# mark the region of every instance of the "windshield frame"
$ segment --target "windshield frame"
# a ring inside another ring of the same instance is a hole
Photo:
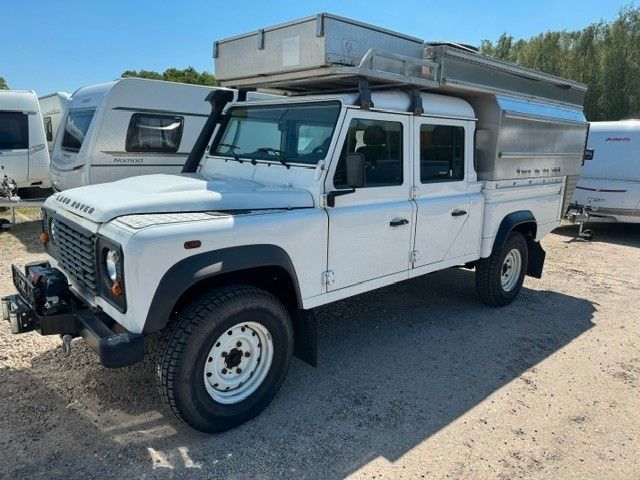
[[[323,100],[313,99],[315,100],[288,101],[261,103],[238,102],[229,107],[225,113],[215,135],[212,143],[205,156],[207,158],[220,158],[226,161],[239,159],[244,163],[257,164],[257,163],[270,165],[275,164],[282,164],[280,157],[274,155],[272,159],[258,158],[240,155],[235,156],[230,153],[214,153],[222,139],[228,124],[232,118],[231,111],[236,108],[254,109],[267,108],[279,108],[309,106],[317,106],[315,105],[328,106],[335,105],[338,109],[336,117],[333,123],[330,136],[332,145],[336,132],[336,128],[342,117],[344,108],[343,102],[339,99],[331,99]],[[292,166],[315,169],[321,161],[326,161],[328,157],[329,151],[327,151],[324,157],[319,159],[314,163],[306,163],[293,161],[285,157],[287,167]]]

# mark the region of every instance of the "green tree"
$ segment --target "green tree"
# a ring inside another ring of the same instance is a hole
[[[616,120],[640,116],[640,7],[629,6],[621,9],[616,19],[610,22],[598,22],[576,31],[547,31],[529,39],[515,40],[505,32],[495,43],[489,40],[483,40],[479,48],[483,53],[528,67],[575,80],[586,84],[588,88],[585,100],[585,112],[589,120]]]
[[[0,77],[0,90],[5,89],[9,89],[9,88],[4,78],[2,77]]]
[[[136,70],[128,70],[122,73],[121,77],[134,77],[168,81],[202,85],[213,86],[217,85],[214,75],[205,71],[199,72],[190,66],[184,69],[169,68],[162,73],[146,70],[134,71]]]

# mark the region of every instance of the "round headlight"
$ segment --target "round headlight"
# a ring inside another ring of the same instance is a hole
[[[105,264],[106,272],[111,281],[114,282],[117,280],[117,270],[118,256],[116,252],[112,250],[108,250],[105,259]]]

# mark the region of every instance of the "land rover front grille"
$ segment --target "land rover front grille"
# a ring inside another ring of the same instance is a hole
[[[97,284],[95,260],[95,235],[80,229],[63,219],[53,218],[51,226],[54,250],[53,255],[65,271],[75,283],[77,287],[95,295],[97,294]]]

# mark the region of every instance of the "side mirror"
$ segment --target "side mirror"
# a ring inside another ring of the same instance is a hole
[[[363,154],[359,153],[350,153],[345,157],[346,173],[346,178],[348,187],[353,188],[361,188],[365,186],[365,159]]]

